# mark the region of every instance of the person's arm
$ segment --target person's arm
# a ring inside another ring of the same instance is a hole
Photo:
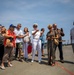
[[[70,31],[70,35],[71,45],[72,43],[72,38],[71,29]]]
[[[50,40],[51,39],[48,35],[48,34],[47,32],[46,39],[46,40]]]
[[[62,37],[65,36],[64,32],[61,31],[61,35]]]
[[[34,31],[36,32],[32,32],[32,35],[35,35],[39,30]]]
[[[43,32],[42,30],[40,36],[42,36]]]
[[[7,30],[5,34],[2,35],[6,38],[11,38],[9,37],[13,38],[13,36],[9,35],[8,36],[8,32]]]
[[[24,38],[23,32],[21,30],[20,35],[16,35],[16,38]]]
[[[24,37],[29,36],[29,32],[28,31],[25,35],[24,33]]]
[[[16,36],[16,38],[23,38],[25,36],[23,35],[20,35]]]

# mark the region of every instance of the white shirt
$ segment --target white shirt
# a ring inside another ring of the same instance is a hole
[[[41,31],[38,31],[38,33],[37,31],[35,35],[33,35],[33,39],[39,39],[40,37],[40,35]],[[33,30],[32,33],[33,34],[36,30]]]
[[[72,43],[74,43],[74,26],[70,31],[70,35],[72,38]]]
[[[21,30],[17,30],[15,27],[14,34],[15,32],[16,36],[23,35],[23,31]],[[24,42],[23,41],[23,39],[21,38],[16,38],[16,43]]]

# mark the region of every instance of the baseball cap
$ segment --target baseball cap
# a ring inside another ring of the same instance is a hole
[[[11,27],[15,28],[17,27],[12,24],[11,23],[9,27]]]
[[[1,27],[3,25],[1,24],[0,24]]]

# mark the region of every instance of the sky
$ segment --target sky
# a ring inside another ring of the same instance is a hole
[[[44,28],[45,28],[45,36],[48,31],[47,26],[50,24],[56,23],[58,27],[59,28],[63,28],[65,35],[63,38],[63,40],[70,40],[70,30],[73,26],[74,16],[74,0],[0,0],[0,24],[4,25],[7,28],[7,30],[10,24],[14,24],[15,26],[19,23],[23,24],[22,25],[22,28],[21,28],[23,31],[24,27],[28,27],[29,31],[31,32],[33,28],[34,27],[32,27],[34,23],[38,23],[38,27],[39,29]]]

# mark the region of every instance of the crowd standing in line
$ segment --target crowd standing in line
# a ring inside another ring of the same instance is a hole
[[[36,50],[38,53],[38,63],[41,64],[42,62],[42,55],[43,57],[45,56],[44,51],[45,37],[46,37],[47,43],[47,47],[48,61],[48,65],[54,66],[55,64],[55,60],[56,56],[55,53],[57,46],[59,49],[60,55],[59,53],[60,58],[60,62],[64,63],[63,57],[62,42],[62,36],[64,36],[64,33],[62,27],[61,29],[57,28],[57,25],[55,24],[51,25],[47,25],[49,26],[47,27],[49,31],[48,31],[46,36],[44,34],[45,29],[43,28],[40,29],[42,30],[39,30],[38,25],[37,23],[33,24],[33,29],[31,33],[29,31],[27,27],[24,27],[24,28],[23,32],[21,29],[22,25],[20,24],[21,23],[17,24],[17,26],[15,26],[12,24],[10,25],[8,30],[6,30],[6,28],[4,26],[0,25],[0,49],[1,47],[0,53],[1,67],[0,67],[1,69],[5,69],[4,63],[6,59],[7,61],[8,59],[8,66],[12,67],[13,66],[11,62],[13,55],[14,53],[15,60],[17,60],[21,62],[23,62],[23,60],[21,56],[23,51],[24,54],[23,55],[25,61],[28,62],[29,62],[28,59],[29,59],[28,54],[28,49],[29,47],[27,46],[31,45],[32,47],[32,58],[31,62],[33,63],[35,59]]]

